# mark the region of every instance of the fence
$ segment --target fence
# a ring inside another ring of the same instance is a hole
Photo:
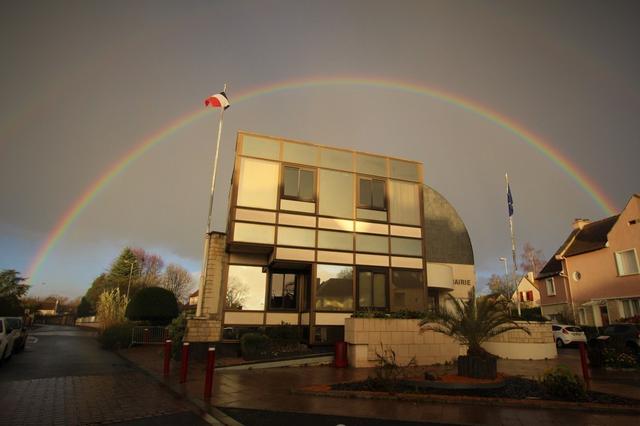
[[[158,326],[135,326],[132,330],[132,337],[131,344],[163,344],[168,337],[168,331],[166,327]]]

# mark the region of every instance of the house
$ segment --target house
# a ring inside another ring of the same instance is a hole
[[[192,342],[221,340],[223,328],[228,336],[239,335],[243,329],[274,326],[284,323],[300,326],[311,344],[329,344],[344,337],[344,320],[358,310],[390,311],[421,310],[444,303],[446,293],[464,299],[476,282],[472,247],[466,227],[453,207],[441,194],[423,183],[422,163],[239,131],[237,137],[226,233],[212,232],[205,243],[206,273],[199,294],[196,316],[188,321],[186,339]]]
[[[637,254],[640,250],[640,194],[634,194],[620,214],[592,222],[585,219],[575,219],[573,229],[565,241],[543,268],[536,278],[536,282],[540,290],[542,314],[554,318],[574,318],[579,324],[586,325],[603,326],[623,318],[640,314],[640,271]]]
[[[199,292],[197,289],[189,295],[188,302],[188,306],[196,306],[198,302],[198,296]]]
[[[46,316],[53,316],[58,314],[59,300],[57,299],[47,299],[42,302],[36,312],[37,315]]]
[[[540,306],[540,292],[538,288],[538,285],[535,280],[533,272],[528,272],[527,274],[523,275],[518,284],[516,290],[511,298],[514,303],[520,302],[523,307],[536,307]]]

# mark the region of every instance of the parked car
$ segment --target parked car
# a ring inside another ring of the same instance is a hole
[[[629,349],[637,353],[638,353],[640,346],[640,326],[636,324],[626,323],[620,323],[618,324],[611,324],[605,327],[600,335],[597,339],[607,344],[615,347],[619,349]]]
[[[552,329],[553,334],[556,345],[559,348],[575,343],[583,342],[586,343],[587,341],[585,334],[581,328],[575,325],[571,325],[553,324]]]
[[[17,331],[17,335],[13,347],[13,352],[16,353],[21,351],[25,349],[26,341],[28,336],[28,332],[27,328],[24,323],[23,319],[19,317],[11,317],[7,319],[10,325],[13,330]]]
[[[20,332],[12,327],[14,322],[7,317],[0,317],[0,364],[5,360],[10,359],[13,354],[14,350],[14,345],[18,336]]]

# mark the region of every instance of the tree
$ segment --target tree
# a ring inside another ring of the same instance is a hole
[[[97,302],[100,296],[104,291],[112,289],[114,286],[109,280],[106,273],[104,273],[95,278],[90,287],[86,292],[85,297],[92,307],[92,310],[95,310],[97,306]]]
[[[191,274],[184,268],[176,264],[169,264],[164,272],[162,282],[162,287],[172,292],[178,301],[185,301],[189,289],[192,285],[193,281]]]
[[[141,265],[137,257],[131,248],[125,247],[118,257],[113,262],[108,273],[108,279],[115,281],[124,281],[128,282],[130,275],[133,279],[139,277],[141,273]]]
[[[137,285],[139,287],[160,286],[162,283],[162,270],[164,266],[164,261],[159,255],[146,252],[143,248],[132,248],[131,250],[135,256],[139,266],[139,274],[135,276]]]
[[[91,316],[95,314],[94,308],[93,307],[87,298],[88,297],[82,297],[82,298],[79,304],[78,304],[76,312],[78,317],[82,317]]]
[[[169,324],[179,313],[176,299],[172,292],[163,288],[155,287],[148,287],[140,290],[133,298],[126,310],[126,317],[131,320],[136,321],[149,321],[161,324]]]
[[[491,338],[511,330],[522,330],[528,334],[530,333],[528,329],[516,323],[510,318],[503,299],[486,297],[476,298],[473,287],[469,292],[467,300],[454,298],[449,294],[445,295],[450,303],[442,304],[432,311],[428,311],[420,322],[422,329],[437,332],[454,338],[467,347],[467,357],[492,358],[495,363],[495,358],[482,348],[482,344]],[[453,305],[453,311],[449,311],[446,305]],[[461,363],[458,362],[459,374],[461,374]]]
[[[521,261],[519,265],[520,269],[525,273],[532,272],[536,275],[538,274],[545,264],[543,252],[540,250],[535,248],[528,242],[526,242],[523,247],[520,255]]]
[[[515,290],[510,283],[506,282],[504,278],[496,274],[492,274],[487,284],[492,294],[497,294],[502,295],[508,300],[510,300]]]
[[[26,279],[20,276],[18,271],[11,269],[8,269],[0,271],[0,316],[7,315],[21,315],[24,310],[20,300],[27,292],[30,286],[24,283]]]

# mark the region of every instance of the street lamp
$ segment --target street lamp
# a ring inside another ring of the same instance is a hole
[[[124,261],[126,264],[130,264],[130,271],[128,283],[127,294],[126,293],[127,299],[129,298],[130,288],[131,284],[133,267],[137,262],[138,261],[134,260],[130,261],[125,259]]]
[[[505,283],[508,283],[508,272],[507,259],[504,257],[500,257],[499,260],[500,261],[504,263],[505,273]]]

